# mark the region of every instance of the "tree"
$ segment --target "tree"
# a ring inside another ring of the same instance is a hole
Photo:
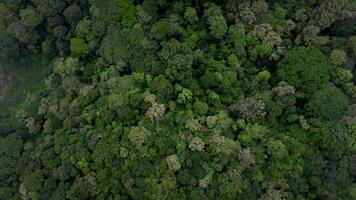
[[[158,53],[159,57],[163,63],[166,67],[165,72],[168,77],[172,80],[180,80],[185,79],[191,77],[193,61],[194,59],[193,51],[190,46],[186,43],[182,43],[176,40],[177,39],[172,39],[168,41],[166,41],[161,43],[162,46],[162,50]]]
[[[268,56],[271,60],[278,60],[284,49],[282,45],[282,41],[283,41],[281,37],[278,33],[274,31],[272,26],[268,24],[258,24],[260,25],[255,25],[251,33],[250,32],[250,36],[254,40],[250,41],[254,47],[255,46],[251,51],[251,56],[254,61],[258,56],[264,57]],[[252,43],[256,43],[254,42],[257,41],[257,45]]]
[[[206,120],[206,121],[208,128],[210,128],[219,132],[228,130],[229,129],[230,129],[233,123],[233,121],[230,117],[227,111],[223,110],[222,110],[218,113],[212,116],[207,117]]]
[[[0,166],[0,187],[2,187],[6,186],[16,179],[12,178],[15,175],[17,163],[20,157],[23,144],[22,140],[19,136],[15,134],[12,134],[8,136],[3,138],[0,138],[0,161],[1,159]]]
[[[181,168],[181,164],[177,155],[175,154],[173,154],[171,155],[166,158],[166,162],[168,166],[171,170],[176,171],[180,169]]]
[[[28,173],[30,174],[25,174],[23,181],[24,185],[31,195],[31,192],[38,192],[41,190],[44,179],[44,175],[42,171],[38,169],[36,171],[32,172]]]
[[[165,106],[164,104],[160,104],[156,102],[156,100],[155,95],[151,94],[148,92],[147,92],[143,95],[145,96],[144,100],[152,105],[151,106],[147,111],[146,114],[152,122],[157,122],[161,119],[162,119],[164,114],[166,110]]]
[[[278,85],[272,89],[272,99],[269,99],[271,100],[267,102],[267,112],[269,117],[267,118],[272,119],[273,117],[277,117],[291,114],[295,112],[296,97],[295,96],[296,91],[294,87],[283,81],[279,83],[278,84]]]
[[[130,140],[134,145],[137,149],[142,150],[143,145],[148,141],[150,135],[150,131],[143,127],[132,127],[130,132],[128,136],[128,137]]]
[[[202,139],[198,137],[194,137],[190,142],[189,144],[189,148],[194,151],[194,150],[198,151],[202,151],[204,148],[205,144]]]
[[[298,36],[296,39],[295,43],[297,44],[301,44],[303,42],[307,45],[321,46],[326,44],[329,40],[330,38],[327,36],[320,36],[321,29],[320,28],[320,27],[312,25],[307,25],[309,26],[305,26],[302,31]]]
[[[256,97],[251,97],[243,98],[239,100],[235,103],[231,105],[229,107],[232,112],[237,115],[242,117],[248,121],[252,121],[258,118],[263,117],[266,115],[266,104],[259,97],[255,96]]]
[[[74,25],[80,20],[82,16],[82,12],[80,8],[77,4],[73,4],[71,5],[65,9],[64,8],[63,14],[69,24]]]
[[[334,120],[339,118],[346,109],[348,104],[348,99],[346,95],[339,89],[332,85],[328,84],[324,86],[317,92],[312,96],[306,107],[307,110],[309,115],[314,117],[318,117],[322,119],[329,120]]]
[[[136,22],[136,11],[135,6],[133,0],[122,0],[118,1],[118,12],[121,16],[121,23],[123,26],[128,28],[133,26]]]
[[[69,190],[67,190],[66,194],[66,198],[70,200],[81,199],[90,199],[94,197],[97,193],[97,187],[95,179],[91,174],[89,174],[84,177],[77,177],[72,185]]]
[[[255,78],[257,81],[264,83],[268,82],[268,81],[271,77],[271,75],[269,71],[265,70],[262,70],[264,71],[259,72]]]
[[[191,133],[192,131],[192,133],[201,131],[202,127],[202,126],[198,120],[196,119],[189,119],[186,121],[185,128],[187,128]]]
[[[159,75],[154,78],[150,84],[150,91],[156,94],[161,95],[167,99],[167,100],[171,98],[172,94],[173,94],[174,88],[171,82],[162,75]]]
[[[228,32],[227,36],[227,40],[235,46],[236,48],[241,49],[245,47],[246,46],[248,37],[247,38],[246,31],[247,33],[246,28],[243,24],[238,24],[230,26]]]
[[[62,12],[66,5],[64,1],[58,0],[31,0],[31,2],[35,5],[37,10],[41,13],[42,16],[47,17],[54,16],[58,13]]]
[[[118,26],[113,26],[109,31],[109,32],[103,40],[99,49],[99,55],[101,56],[109,62],[114,64],[118,64],[120,62],[124,62],[129,64],[131,69],[136,72],[148,72],[158,65],[157,64],[156,57],[153,52],[154,48],[153,44],[145,37],[143,31],[139,29],[122,29]]]
[[[219,77],[218,73],[208,72],[207,72],[200,78],[201,86],[206,89],[212,88],[216,88],[219,84],[221,79],[219,79]]]
[[[8,26],[8,29],[9,33],[13,34],[13,35],[16,39],[22,43],[29,45],[33,45],[34,44],[40,39],[40,35],[32,29],[28,27],[22,25],[21,21],[15,21]]]
[[[189,90],[184,88],[181,93],[179,93],[178,97],[177,102],[180,103],[184,104],[189,102],[191,101],[193,97],[193,93]]]
[[[260,200],[282,200],[283,198],[283,194],[282,196],[281,191],[277,190],[270,186],[268,186],[268,187],[264,193],[263,193],[259,199]]]
[[[297,47],[287,52],[285,56],[278,64],[277,75],[279,79],[285,81],[296,88],[300,95],[309,96],[316,92],[319,87],[323,84],[330,80],[331,72],[331,67],[328,63],[325,55],[317,49],[313,47]]]
[[[158,40],[163,40],[169,37],[177,36],[181,34],[183,31],[178,22],[177,22],[172,19],[162,18],[164,19],[161,19],[157,22],[153,24],[151,31],[151,33],[152,37]]]
[[[42,21],[43,20],[41,15],[31,6],[30,6],[25,9],[20,10],[21,23],[25,26],[29,27],[30,28],[34,28],[38,26]]]
[[[212,150],[212,152],[219,154],[223,154],[227,156],[236,156],[240,150],[240,143],[237,141],[230,139],[218,134],[215,134],[209,138],[210,147]]]
[[[15,59],[19,56],[20,52],[20,48],[18,42],[12,35],[8,33],[5,29],[0,27],[0,59],[3,60],[9,59],[11,57]]]
[[[227,170],[224,172],[218,174],[214,174],[213,184],[212,189],[215,193],[215,197],[216,196],[222,199],[234,199],[242,197],[244,198],[245,197],[244,192],[248,191],[247,190],[248,184],[243,178],[243,176],[242,169],[238,166],[232,166],[235,164],[231,164],[226,166]],[[248,198],[252,197],[248,195]]]
[[[337,20],[341,20],[352,16],[352,10],[354,6],[354,2],[351,0],[329,0],[331,1],[321,3],[314,9],[313,16],[309,23],[317,26],[323,29],[330,27],[331,24]]]
[[[218,39],[222,39],[225,35],[227,31],[228,27],[227,26],[226,20],[222,14],[221,8],[220,7],[215,5],[216,4],[210,4],[210,6],[204,12],[204,18],[206,18],[207,22],[208,26],[209,24],[210,35],[215,38]]]
[[[196,9],[191,7],[187,7],[185,12],[184,15],[185,19],[187,19],[190,24],[196,24],[198,21],[199,20]]]
[[[53,28],[53,34],[56,38],[60,39],[64,39],[65,38],[67,33],[68,33],[68,29],[64,26],[55,26],[57,27]]]
[[[0,14],[1,18],[0,22],[0,26],[4,28],[7,26],[16,19],[15,16],[15,14],[9,5],[4,2],[1,2],[0,5]]]
[[[266,1],[265,0],[251,1],[240,1],[228,0],[226,4],[226,9],[230,10],[235,13],[236,13],[236,21],[239,21],[249,25],[253,24],[260,21],[264,19],[263,17],[264,17],[268,10],[268,5]]]
[[[55,61],[54,66],[54,72],[62,77],[63,79],[68,76],[72,76],[75,75],[76,71],[78,71],[79,65],[79,60],[75,58],[67,57],[69,58],[59,58]]]
[[[88,44],[86,43],[84,39],[80,38],[76,37],[78,38],[72,38],[71,41],[71,52],[73,56],[78,57],[84,57],[89,54],[90,50],[90,48]]]
[[[332,50],[330,56],[330,62],[334,65],[338,66],[342,65],[346,63],[347,56],[345,52],[341,50],[335,49],[337,50]]]
[[[117,116],[121,119],[125,120],[126,123],[129,123],[135,116],[135,112],[134,114],[133,110],[130,105],[130,96],[126,93],[114,93],[107,96],[107,100],[108,108],[116,113]]]
[[[336,67],[333,76],[333,82],[338,86],[345,86],[352,81],[353,76],[351,71],[347,69],[340,67]]]
[[[116,24],[119,20],[121,18],[117,17],[120,16],[118,6],[118,1],[116,0],[109,0],[104,2],[100,0],[89,0],[90,10],[91,15],[97,20],[104,22],[107,25],[112,25]]]
[[[208,113],[209,107],[207,103],[199,101],[196,101],[194,104],[194,112],[199,115],[204,115]]]

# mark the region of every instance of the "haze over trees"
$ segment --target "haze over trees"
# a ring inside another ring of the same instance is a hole
[[[4,80],[9,81],[7,91],[0,86],[0,200],[72,200],[169,199],[276,200],[333,199],[354,200],[356,196],[356,3],[352,0],[221,0],[9,0],[0,0],[0,62],[17,64],[22,67],[0,70],[0,83]]]

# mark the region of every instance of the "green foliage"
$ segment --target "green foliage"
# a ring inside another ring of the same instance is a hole
[[[203,115],[207,114],[209,107],[207,103],[199,101],[196,101],[194,104],[194,109],[195,113],[197,113],[199,115]]]
[[[15,59],[19,56],[20,50],[19,44],[17,43],[16,39],[12,37],[12,35],[8,33],[2,28],[0,30],[0,59],[4,61],[10,58],[11,57]]]
[[[166,67],[165,72],[168,77],[172,80],[181,80],[190,77],[192,72],[191,69],[193,62],[194,57],[193,52],[193,51],[187,43],[182,43],[174,39],[172,39],[166,42],[162,42],[162,50],[158,53],[159,57],[163,63]]]
[[[150,133],[146,128],[142,127],[132,127],[128,136],[128,137],[131,142],[137,149],[142,150],[144,144],[148,141],[148,137],[150,136]]]
[[[1,186],[6,186],[5,183],[10,183],[11,181],[10,177],[14,175],[19,157],[20,157],[22,148],[22,140],[17,134],[13,134],[1,139],[0,140],[0,158],[2,162],[1,161],[0,168],[0,174]]]
[[[353,61],[356,50],[356,41],[352,34],[353,6],[350,0],[309,1],[263,0],[254,1],[246,0],[207,1],[127,0],[2,0],[0,4],[0,60],[10,60],[6,63],[0,62],[0,199],[52,200],[103,199],[283,199],[299,200],[314,199],[354,199],[355,167],[355,107],[356,87],[354,83]]]
[[[247,42],[246,30],[243,24],[238,24],[234,25],[229,27],[229,28],[227,37],[228,41],[232,43],[237,48],[242,48],[246,46]]]
[[[116,0],[109,0],[102,2],[104,1],[98,0],[88,0],[89,4],[91,13],[91,15],[99,20],[105,22],[103,23],[112,25],[116,24],[119,20],[121,18],[117,17],[121,15],[119,15],[118,2],[120,1]]]
[[[42,97],[41,95],[43,91],[45,82],[43,78],[46,70],[47,60],[43,57],[22,58],[22,63],[11,62],[13,61],[1,63],[0,64],[3,69],[2,73],[6,72],[3,76],[2,80],[11,77],[8,83],[6,83],[5,88],[1,88],[2,92],[0,96],[0,103],[2,108],[0,111],[0,135],[6,135],[13,133],[14,129],[22,127],[21,122],[16,116],[19,109],[25,108],[27,115],[24,117],[29,117],[28,115],[32,115],[37,113],[38,105]]]
[[[136,13],[135,6],[133,2],[133,0],[119,0],[117,6],[119,7],[117,7],[119,15],[121,15],[122,19],[121,18],[121,23],[123,26],[128,28],[133,26],[136,22]]]
[[[271,75],[269,71],[265,70],[264,70],[260,72],[259,72],[256,77],[255,77],[257,81],[263,82],[267,82],[271,77]]]
[[[43,176],[43,172],[41,170],[37,170],[35,171],[30,173],[24,176],[24,180],[23,181],[26,188],[30,191],[40,191],[40,190],[42,187],[44,177]]]
[[[152,51],[153,51],[153,44],[145,37],[143,32],[139,29],[121,29],[117,26],[110,28],[108,35],[104,38],[99,51],[99,55],[106,59],[108,62],[118,64],[121,62],[124,62],[130,65],[131,69],[137,72],[143,72],[150,71],[157,63]]]
[[[35,5],[37,9],[42,15],[47,17],[51,16],[55,16],[58,12],[62,11],[65,7],[65,2],[64,2],[60,0],[31,0],[34,5]]]
[[[171,99],[170,98],[174,90],[174,88],[171,82],[163,76],[156,76],[151,83],[150,87],[150,91],[151,91],[156,94],[162,95],[163,96],[167,99]]]
[[[328,63],[325,55],[316,48],[308,47],[299,47],[291,50],[287,52],[286,56],[278,63],[278,69],[277,74],[280,79],[285,81],[297,88],[301,92],[302,92],[307,96],[309,96],[316,92],[321,85],[326,83],[330,79],[331,73],[331,67]]]
[[[253,97],[241,98],[236,102],[231,105],[229,107],[232,112],[238,116],[240,116],[249,121],[252,121],[258,118],[263,117],[266,115],[266,105],[262,98],[257,97],[259,96],[255,96]]]
[[[346,52],[345,52],[341,50],[333,50],[331,53],[330,58],[330,62],[335,65],[342,65],[346,63],[346,61],[347,57]]]
[[[178,35],[182,33],[182,29],[178,23],[174,21],[169,19],[164,18],[162,19],[161,19],[153,25],[151,30],[151,34],[155,39],[160,40],[167,39],[165,38],[170,37]]]
[[[177,155],[173,154],[173,155],[168,156],[166,159],[167,164],[170,169],[174,171],[176,171],[180,169],[181,167],[181,165],[179,159]]]
[[[90,49],[87,43],[81,38],[72,38],[71,41],[71,51],[73,56],[78,57],[83,57],[87,55],[90,51]]]
[[[227,31],[228,27],[227,26],[226,20],[222,14],[220,7],[216,6],[215,4],[211,4],[208,9],[207,8],[204,12],[204,16],[206,19],[209,26],[210,34],[213,37],[218,39],[222,39],[225,35]]]
[[[189,90],[184,88],[181,93],[179,93],[178,97],[177,102],[184,104],[189,102],[191,101],[193,97],[193,93]]]
[[[264,57],[272,54],[273,49],[272,45],[271,45],[267,43],[262,43],[264,44],[257,45],[251,52],[251,56],[253,60],[254,58],[254,60],[258,58],[259,57]]]
[[[42,21],[42,16],[32,7],[28,7],[25,9],[20,10],[20,14],[19,14],[21,18],[21,21],[23,25],[31,28],[34,28],[39,25]]]
[[[198,21],[199,20],[196,9],[191,7],[187,7],[187,8],[184,14],[185,19],[187,19],[189,23],[194,24],[196,24]]]
[[[63,11],[63,15],[64,15],[69,24],[74,25],[81,19],[82,15],[81,8],[76,4],[72,4],[72,5],[68,7]]]
[[[347,107],[348,103],[348,99],[342,91],[334,86],[330,85],[325,85],[318,91],[314,94],[307,105],[307,109],[309,114],[314,117],[319,117],[323,119],[329,120],[333,120],[337,119],[342,116],[343,111],[345,111]]]

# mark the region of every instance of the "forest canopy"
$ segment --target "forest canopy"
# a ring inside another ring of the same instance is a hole
[[[252,200],[352,200],[356,198],[356,0],[109,0],[0,0],[0,200],[119,200],[133,199]]]

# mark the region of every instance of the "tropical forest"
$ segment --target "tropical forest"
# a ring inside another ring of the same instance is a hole
[[[356,200],[356,0],[0,0],[0,200]]]

